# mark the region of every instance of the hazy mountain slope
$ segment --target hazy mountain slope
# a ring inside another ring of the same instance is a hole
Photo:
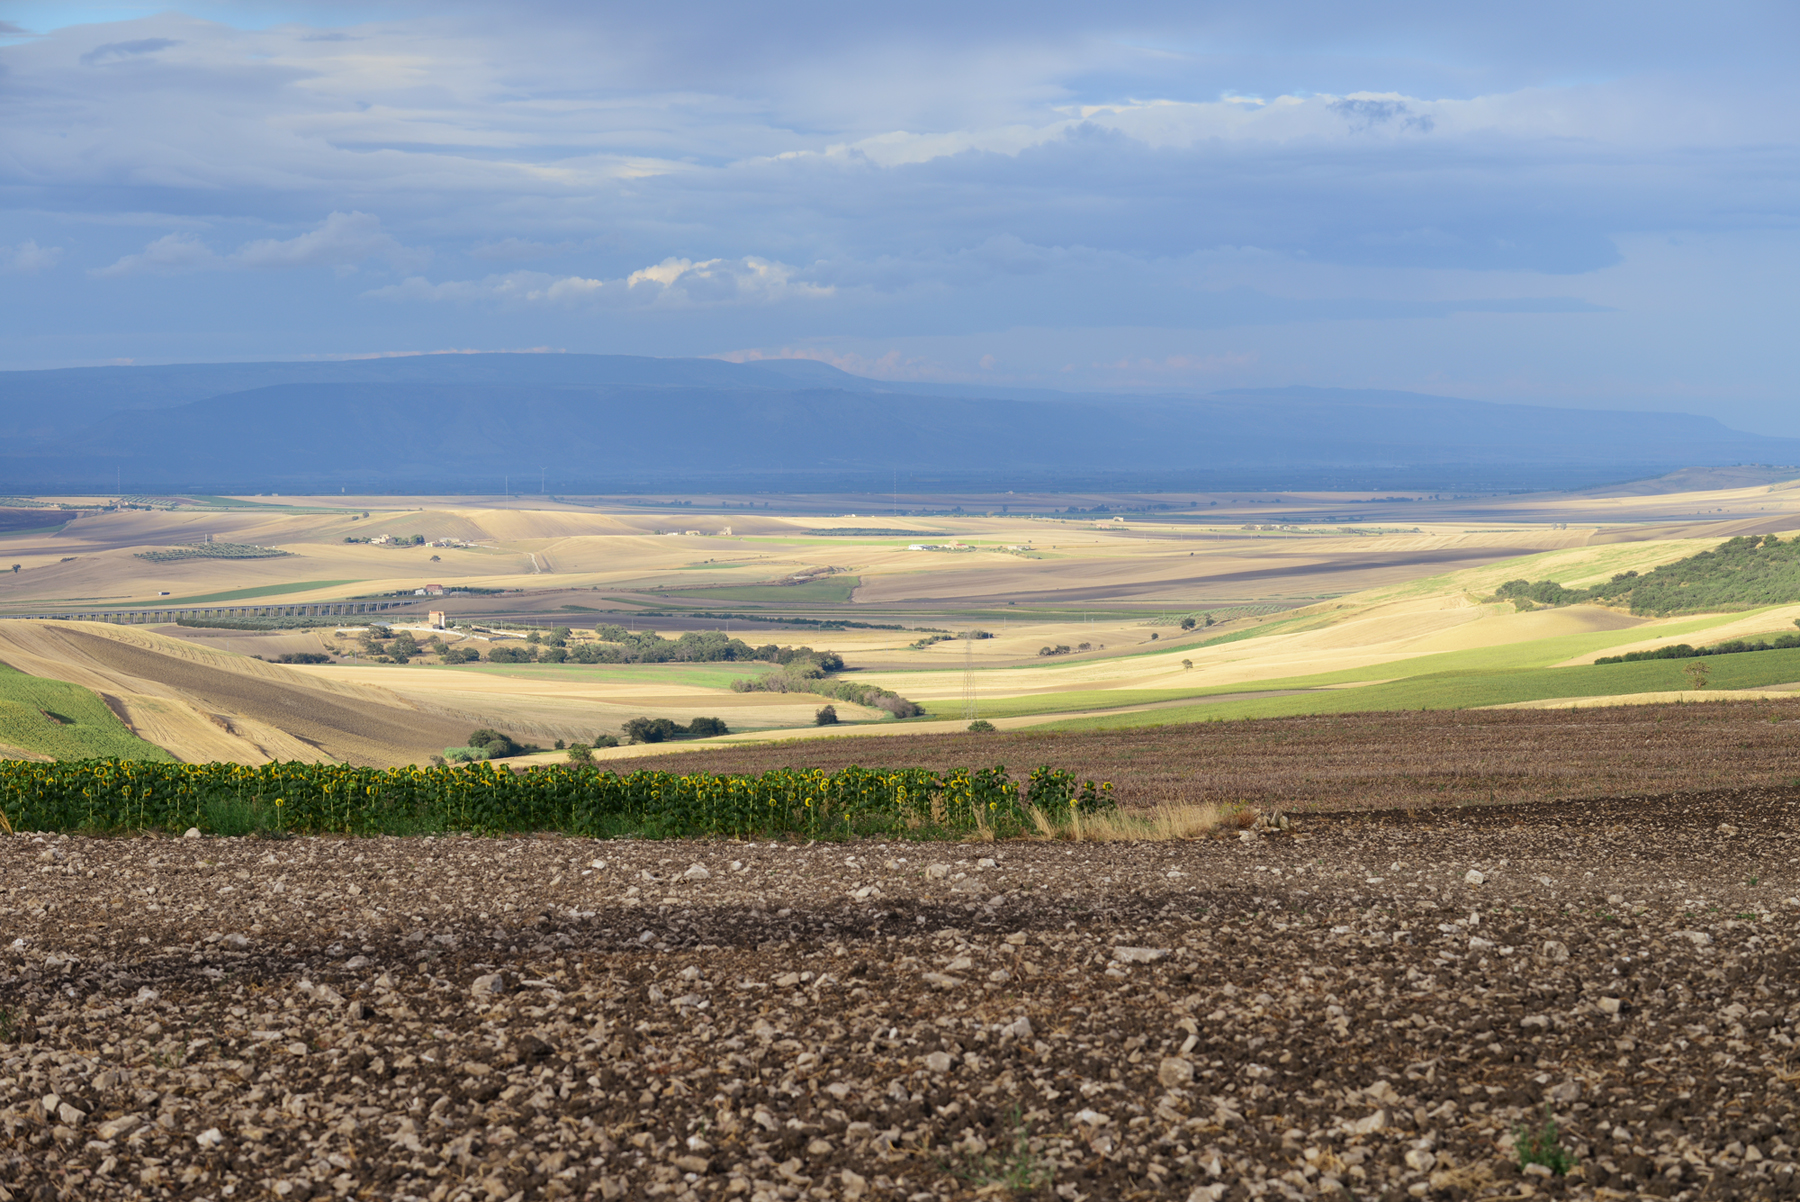
[[[337,486],[493,491],[500,476],[544,472],[560,491],[604,490],[666,483],[766,480],[790,487],[875,473],[945,472],[1002,486],[1008,472],[1041,478],[1222,473],[1244,478],[1352,471],[1377,479],[1437,474],[1448,488],[1466,477],[1527,482],[1550,472],[1589,474],[1589,482],[1692,465],[1800,461],[1800,440],[1759,438],[1692,415],[1552,409],[1388,392],[1311,389],[1243,390],[1193,397],[1127,397],[1046,393],[974,396],[909,391],[806,361],[742,364],[613,356],[472,355],[311,364],[237,364],[0,374],[0,419],[9,431],[0,461],[12,488],[92,487],[116,474],[132,487],[294,491]]]

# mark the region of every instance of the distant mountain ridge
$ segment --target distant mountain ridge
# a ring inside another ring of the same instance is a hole
[[[1800,461],[1800,439],[1759,438],[1695,415],[1545,408],[1391,392],[1307,388],[1245,389],[1193,396],[1111,396],[991,387],[898,384],[859,378],[819,362],[480,353],[329,362],[176,365],[0,373],[0,474],[6,491],[90,490],[117,479],[126,490],[302,491],[318,490],[495,492],[504,476],[544,475],[555,492],[601,492],[673,487],[886,488],[896,476],[966,488],[1061,487],[1566,487],[1699,466]]]

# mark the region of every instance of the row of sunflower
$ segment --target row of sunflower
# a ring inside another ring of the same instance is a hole
[[[1021,785],[1001,766],[940,774],[924,769],[779,769],[756,775],[638,771],[623,776],[593,765],[538,767],[519,772],[485,761],[464,766],[376,768],[297,762],[250,766],[228,763],[168,764],[118,760],[55,762],[0,761],[0,823],[25,831],[201,830],[208,833],[401,834],[448,831],[494,834],[519,831],[560,831],[580,836],[639,835],[682,837],[778,835],[827,838],[864,834],[1011,834],[1029,828],[1032,805],[1056,815],[1111,807],[1111,785],[1075,784],[1067,771],[1041,766]]]

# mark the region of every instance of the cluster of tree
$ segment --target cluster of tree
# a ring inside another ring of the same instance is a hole
[[[696,717],[685,726],[664,718],[639,717],[627,721],[622,728],[628,743],[658,743],[680,737],[711,737],[730,733],[728,726],[723,720],[715,717]]]
[[[1736,537],[1714,548],[1643,573],[1629,571],[1615,575],[1610,581],[1584,589],[1569,589],[1554,581],[1510,580],[1495,591],[1494,600],[1513,600],[1521,610],[1538,605],[1556,606],[1585,601],[1628,607],[1633,614],[1662,617],[1680,613],[1729,611],[1800,601],[1800,537],[1784,542],[1776,535]]]
[[[416,535],[408,536],[389,536],[388,545],[401,546],[423,546],[426,541],[423,535]],[[345,536],[342,542],[352,544],[372,542],[372,537],[363,537]]]
[[[760,661],[786,665],[804,662],[812,662],[821,673],[841,670],[844,662],[835,652],[768,644],[754,646],[719,631],[685,632],[675,640],[666,639],[653,631],[632,631],[615,624],[603,624],[594,631],[601,644],[582,644],[572,649],[569,659],[584,663],[636,663]]]
[[[1052,646],[1042,646],[1037,654],[1041,657],[1045,657],[1070,654],[1072,650],[1071,647],[1065,644],[1059,644]]]
[[[379,662],[406,663],[422,654],[447,655],[448,649],[439,636],[432,635],[421,644],[410,631],[402,630],[396,635],[389,626],[373,625],[365,630],[360,640],[363,651]]]
[[[1568,589],[1553,580],[1530,581],[1522,578],[1503,583],[1495,590],[1495,599],[1514,601],[1518,609],[1525,610],[1541,605],[1554,607],[1591,599],[1591,594],[1585,590]]]
[[[328,654],[307,652],[291,652],[281,654],[274,658],[271,662],[282,664],[325,664],[333,661]]]
[[[923,649],[939,642],[959,640],[963,639],[976,640],[992,639],[996,636],[991,632],[977,628],[958,634],[940,631],[931,633],[909,645],[914,649]]]
[[[538,752],[543,749],[533,744],[521,744],[508,734],[489,728],[480,728],[471,733],[465,746],[445,748],[444,758],[454,762],[466,762],[480,760],[508,758],[514,756]]]
[[[731,688],[738,692],[808,693],[884,710],[897,718],[910,718],[924,713],[923,707],[898,694],[871,684],[826,679],[819,675],[806,675],[787,669],[757,678],[733,680]]]
[[[1618,656],[1601,657],[1593,661],[1596,665],[1661,660],[1696,658],[1708,656],[1800,648],[1800,634],[1787,634],[1765,641],[1732,640],[1706,647],[1696,648],[1687,644],[1678,644],[1650,650],[1628,652]]]
[[[1215,619],[1211,613],[1206,613],[1198,620],[1193,616],[1184,616],[1180,622],[1180,628],[1184,631],[1190,631],[1203,623],[1204,627],[1209,627],[1215,624]]]

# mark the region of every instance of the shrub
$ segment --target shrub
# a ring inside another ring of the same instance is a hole
[[[592,742],[591,746],[595,748],[608,748],[620,746],[620,739],[616,736],[609,733],[595,736]]]
[[[1546,1106],[1544,1121],[1535,1131],[1521,1124],[1514,1130],[1514,1148],[1521,1170],[1529,1165],[1539,1165],[1549,1169],[1554,1176],[1565,1176],[1575,1165],[1578,1157],[1562,1145],[1558,1125]]]
[[[593,748],[586,744],[576,743],[569,746],[566,753],[569,762],[579,764],[592,763],[594,759],[592,752]]]
[[[834,706],[828,704],[815,711],[815,724],[819,726],[835,725],[839,723],[839,718]]]
[[[996,731],[997,728],[989,721],[984,719],[976,719],[969,724],[967,730],[972,733],[987,733]]]
[[[489,750],[486,746],[463,746],[444,748],[444,758],[454,763],[461,763],[483,761],[491,758]]]

